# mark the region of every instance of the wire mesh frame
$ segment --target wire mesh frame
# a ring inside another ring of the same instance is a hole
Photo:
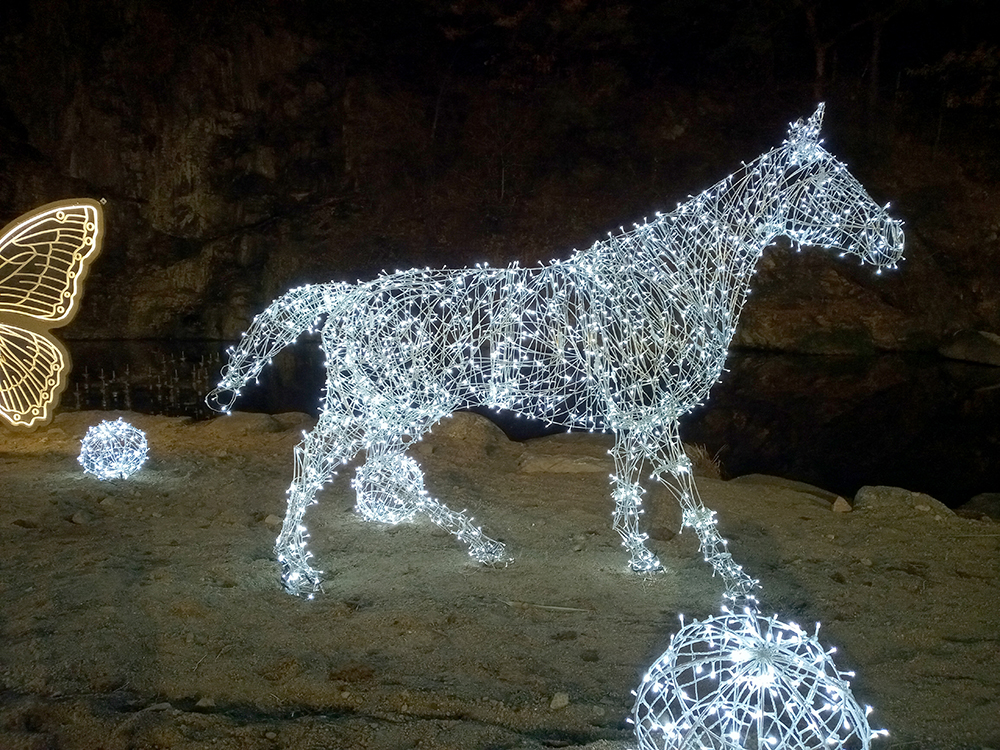
[[[148,447],[146,435],[140,430],[119,418],[113,421],[106,420],[89,428],[81,444],[81,450],[78,459],[85,472],[93,474],[102,480],[127,478],[137,471],[147,459]]]
[[[886,733],[882,730],[872,730],[867,719],[871,707],[861,708],[853,697],[848,679],[853,673],[840,671],[832,660],[833,649],[825,650],[816,637],[797,626],[747,610],[739,614],[728,611],[702,621],[695,620],[683,626],[672,638],[669,647],[648,670],[637,692],[632,714],[639,750],[833,750],[868,749],[871,740]]]
[[[288,492],[288,508],[276,548],[287,591],[309,595],[320,588],[321,572],[311,566],[303,514],[338,467],[364,449],[367,458],[354,479],[359,511],[368,519],[393,523],[423,514],[457,536],[480,563],[501,563],[509,559],[503,545],[486,536],[465,512],[454,512],[426,492],[419,466],[403,453],[438,421],[462,406],[486,405],[576,428],[607,429],[616,434],[613,525],[622,537],[632,570],[649,571],[661,567],[640,527],[643,493],[638,468],[648,460],[657,479],[674,478],[671,488],[683,511],[684,523],[697,533],[705,559],[722,578],[729,601],[754,603],[757,584],[732,558],[710,512],[701,504],[677,429],[678,418],[703,401],[719,376],[761,251],[781,233],[800,243],[839,248],[881,268],[893,267],[902,255],[903,229],[819,143],[822,105],[808,121],[793,124],[784,143],[677,208],[562,260],[534,268],[411,269],[354,285],[337,283],[306,286],[290,291],[259,315],[235,350],[210,401],[223,412],[279,350],[322,321],[322,346],[326,357],[327,387],[319,423],[295,450],[295,476]]]

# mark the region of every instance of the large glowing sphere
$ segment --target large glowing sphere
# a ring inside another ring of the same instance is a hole
[[[639,750],[800,750],[867,749],[872,738],[884,734],[884,730],[872,731],[866,718],[870,709],[862,709],[853,697],[847,677],[854,675],[840,672],[831,659],[832,650],[825,650],[816,639],[794,624],[762,617],[751,611],[738,614],[726,611],[722,615],[686,624],[673,636],[669,648],[649,669],[638,691],[632,716]]]
[[[119,418],[114,421],[104,421],[97,425],[89,428],[81,444],[81,452],[78,459],[86,472],[94,474],[101,480],[120,478],[125,479],[138,470],[147,458],[148,447],[146,437],[143,432]]]

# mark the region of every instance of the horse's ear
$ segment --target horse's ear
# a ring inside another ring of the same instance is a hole
[[[807,121],[799,120],[791,125],[789,129],[789,140],[794,143],[801,144],[808,142],[817,143],[825,109],[825,103],[820,102],[814,114]]]
[[[821,127],[825,110],[825,103],[820,101],[814,114],[810,117],[806,126],[809,131],[811,136],[817,141]]]

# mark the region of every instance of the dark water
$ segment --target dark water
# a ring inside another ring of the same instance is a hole
[[[732,355],[729,372],[713,390],[709,402],[687,418],[681,432],[686,441],[705,444],[718,458],[730,476],[760,471],[808,482],[850,497],[863,485],[884,484],[924,492],[955,508],[979,493],[1000,491],[1000,369],[945,360],[934,356],[883,355],[867,359],[753,354]]]
[[[927,355],[882,355],[866,359],[736,353],[730,355],[728,370],[705,405],[682,421],[684,441],[704,444],[731,477],[756,471],[808,482],[850,497],[865,484],[887,484],[927,493],[954,507],[976,494],[1000,490],[1000,369],[954,362]],[[204,418],[214,415],[204,406],[203,395],[217,383],[227,344],[216,342],[70,342],[74,365],[70,384],[62,396],[61,409],[127,409],[147,413]],[[246,411],[317,413],[323,384],[322,355],[315,340],[303,342],[281,353],[263,373],[259,384],[246,388],[236,408]],[[514,440],[553,432],[541,423],[486,411]]]

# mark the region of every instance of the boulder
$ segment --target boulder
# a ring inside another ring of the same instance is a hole
[[[956,513],[961,516],[977,518],[989,518],[1000,521],[1000,493],[982,493],[975,496],[965,503],[955,509]]]
[[[835,512],[850,512],[852,508],[849,502],[844,498],[834,493],[804,482],[763,474],[750,474],[732,478],[731,482],[741,484],[755,484],[779,487],[792,490],[806,495],[818,504]]]
[[[526,473],[599,473],[607,476],[615,472],[614,460],[610,453],[616,439],[612,433],[578,431],[555,434],[525,441],[524,450],[518,462],[520,470]],[[695,476],[721,479],[721,473],[718,464],[703,446],[684,444],[685,453],[691,461]],[[644,482],[650,470],[645,461],[641,473]]]
[[[443,448],[446,455],[456,462],[462,464],[469,464],[506,453],[520,451],[520,446],[512,442],[500,428],[489,419],[476,413],[459,411],[454,413],[440,421],[426,434],[418,445],[418,453],[437,453],[437,448]]]
[[[234,411],[227,415],[219,416],[198,426],[204,433],[219,437],[227,437],[246,436],[282,432],[285,428],[281,422],[269,414]]]
[[[1000,335],[985,331],[964,330],[956,333],[947,341],[939,347],[939,354],[947,358],[993,366],[1000,366]]]
[[[939,501],[926,494],[895,487],[883,486],[864,486],[858,490],[854,502],[854,509],[869,512],[888,512],[895,516],[911,516],[924,515],[938,519],[955,515],[955,512]]]

